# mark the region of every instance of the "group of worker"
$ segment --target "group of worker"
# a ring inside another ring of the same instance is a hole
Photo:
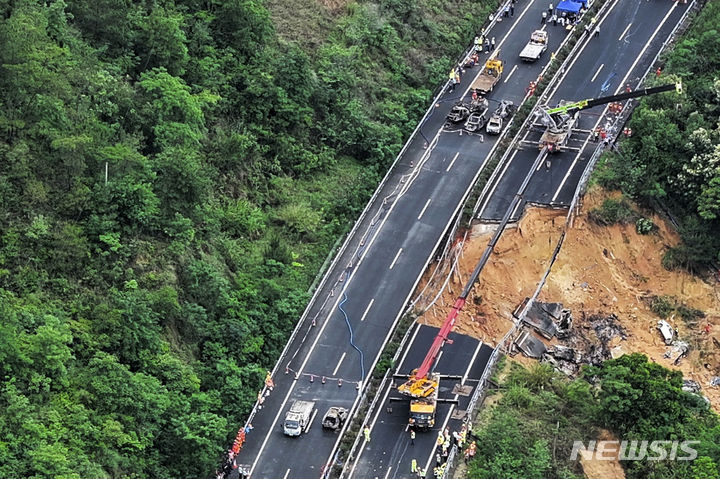
[[[459,450],[463,449],[467,440],[468,430],[467,426],[463,425],[460,431],[455,431],[451,434],[449,426],[443,430],[439,430],[436,442],[436,463],[433,469],[433,476],[439,478],[444,475],[450,450],[452,446],[457,446]],[[417,466],[417,462],[414,458],[411,462],[411,473],[417,474],[417,477],[424,478],[427,471]],[[475,443],[471,441],[471,444],[465,452],[465,461],[474,456],[476,449]],[[410,429],[411,444],[414,444],[415,431]]]

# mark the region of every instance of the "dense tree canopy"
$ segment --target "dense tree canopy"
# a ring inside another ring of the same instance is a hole
[[[346,232],[426,107],[432,90],[487,16],[487,2],[422,0],[351,3],[344,11],[326,11],[320,29],[308,22],[297,39],[262,0],[159,0],[148,2],[125,0],[0,1],[0,370],[0,478],[196,478],[210,475],[255,398],[267,368],[273,365],[308,298],[307,290],[336,239]],[[323,13],[322,1],[297,5],[299,17],[309,8]],[[283,2],[268,2],[274,8],[285,8]]]
[[[658,441],[664,440],[699,441],[691,446],[698,452],[695,461],[622,461],[629,479],[719,478],[720,471],[720,420],[701,396],[682,391],[682,374],[651,362],[642,354],[631,354],[607,361],[600,367],[590,367],[584,370],[582,378],[570,381],[547,364],[537,364],[527,370],[514,363],[502,385],[501,397],[492,407],[482,412],[475,435],[478,443],[476,458],[469,465],[468,477],[472,479],[491,478],[547,478],[570,479],[584,477],[578,460],[572,458],[573,442],[580,441],[585,445],[598,438],[600,427],[609,430],[617,440]]]
[[[720,136],[720,4],[708,1],[688,32],[667,56],[661,77],[651,81],[661,84],[681,79],[684,91],[683,95],[671,94],[656,95],[646,98],[635,111],[629,123],[634,133],[632,138],[622,141],[616,153],[606,155],[596,177],[602,185],[617,189],[651,207],[666,206],[679,220],[683,244],[668,251],[664,259],[666,267],[684,267],[697,270],[705,264],[720,260]]]

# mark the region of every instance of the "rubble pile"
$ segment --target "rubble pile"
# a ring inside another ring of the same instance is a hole
[[[570,376],[576,375],[583,364],[600,365],[605,359],[611,359],[617,352],[618,341],[626,341],[627,335],[623,327],[619,323],[616,315],[612,314],[607,316],[599,315],[593,315],[587,318],[573,329],[564,329],[564,345],[557,345],[549,349],[543,356],[543,360],[549,362],[557,369]]]

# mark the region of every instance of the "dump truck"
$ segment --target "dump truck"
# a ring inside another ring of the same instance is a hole
[[[432,373],[431,380],[433,384],[431,392],[426,396],[415,398],[410,401],[410,407],[409,424],[413,427],[422,430],[427,430],[433,427],[435,423],[435,417],[438,395],[438,387],[440,379],[440,373]]]
[[[532,33],[529,41],[519,54],[520,58],[524,61],[533,62],[539,59],[543,52],[547,49],[548,41],[548,35],[546,31],[541,30],[537,30]]]
[[[298,436],[309,429],[312,418],[315,411],[315,402],[311,401],[296,400],[292,404],[290,408],[286,413],[285,420],[283,424],[283,430],[285,435],[292,436]]]
[[[487,95],[499,81],[502,75],[503,69],[503,62],[495,56],[500,52],[497,50],[487,61],[483,67],[482,71],[479,73],[471,85],[471,89],[476,91],[480,95]]]

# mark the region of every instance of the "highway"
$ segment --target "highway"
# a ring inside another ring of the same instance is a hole
[[[360,477],[394,479],[411,477],[411,460],[416,459],[419,466],[429,471],[427,477],[432,477],[431,471],[435,464],[436,431],[449,427],[451,431],[459,431],[462,423],[462,416],[453,420],[452,415],[454,411],[464,411],[481,376],[493,349],[473,338],[455,333],[450,333],[451,343],[437,363],[436,370],[441,372],[443,376],[457,376],[461,379],[445,379],[441,377],[439,399],[458,400],[458,405],[440,402],[437,409],[435,430],[425,433],[417,433],[413,446],[410,440],[408,429],[409,400],[389,401],[393,398],[400,398],[399,394],[388,384],[378,393],[382,398],[369,423],[371,430],[371,442],[363,444],[351,470],[350,477]],[[397,369],[397,375],[407,375],[422,362],[425,353],[439,329],[416,324],[409,345],[402,351]],[[458,385],[469,386],[466,394],[454,394],[453,389]],[[403,379],[395,379],[396,385],[402,383]]]
[[[618,0],[605,17],[599,20],[601,30],[600,37],[586,38],[584,47],[550,96],[549,105],[554,106],[564,99],[573,101],[612,95],[623,91],[628,83],[633,90],[664,42],[689,6],[676,1],[660,2],[641,0]],[[568,206],[588,159],[597,145],[589,139],[589,135],[578,133],[573,136],[569,146],[580,149],[550,155],[548,164],[538,170],[529,185],[524,200],[512,215],[513,220],[520,219],[525,204],[530,203],[557,206]],[[522,149],[515,150],[503,167],[504,171],[482,200],[478,218],[483,221],[497,221],[501,219],[537,154],[537,143],[543,131],[539,128],[535,128],[524,135]],[[577,129],[593,131],[597,125],[604,126],[607,115],[607,105],[582,111]]]
[[[475,180],[494,149],[495,137],[444,130],[444,118],[453,102],[465,95],[478,68],[467,71],[457,92],[444,94],[407,147],[371,202],[326,275],[276,369],[275,386],[254,418],[238,462],[250,466],[252,478],[320,478],[340,437],[337,432],[322,431],[318,420],[329,406],[352,407],[406,303]],[[664,37],[681,15],[682,5],[634,0],[620,0],[601,24],[601,39],[591,39],[576,63],[571,66],[552,101],[596,96],[607,85],[607,95],[624,85],[623,74],[635,63],[627,78],[639,77]],[[540,12],[547,7],[545,1],[517,2],[514,15],[493,28],[505,65],[504,78],[489,96],[492,109],[501,98],[521,102],[527,83],[536,78],[548,57],[536,63],[520,63],[517,56],[533,29],[540,27]],[[584,157],[564,153],[553,156],[551,168],[539,170],[531,183],[526,200],[558,204],[568,201],[583,167]],[[408,454],[403,452],[403,415],[395,412],[392,417],[375,419],[375,439],[359,453],[360,461],[400,469]],[[490,221],[501,216],[538,151],[530,147],[514,155],[497,185],[490,190],[479,216]],[[490,352],[476,342],[460,351],[460,338],[441,360],[438,370],[467,371],[468,380],[478,376]],[[308,433],[296,439],[283,436],[281,428],[283,415],[295,399],[315,400],[318,415]],[[404,368],[420,362],[430,342],[427,332],[418,333],[408,347]],[[558,27],[547,26],[551,36],[548,54],[557,48],[565,32]],[[594,81],[588,81],[588,71],[595,71],[601,64],[606,65]],[[376,477],[372,473],[358,467],[353,477]],[[584,113],[581,127],[590,129],[593,116]],[[531,141],[539,134],[529,131],[526,140]],[[467,357],[467,349],[479,352]],[[439,415],[447,416],[443,406]]]
[[[444,118],[454,102],[466,95],[477,69],[468,70],[456,92],[445,94],[422,125],[421,134],[414,136],[342,249],[309,307],[307,315],[290,342],[274,376],[275,387],[253,419],[252,427],[237,461],[250,467],[252,478],[319,478],[338,440],[338,434],[323,431],[317,418],[308,433],[298,438],[284,437],[280,424],[293,399],[309,399],[316,402],[319,417],[331,405],[351,408],[361,393],[355,386],[369,374],[416,284],[496,143],[496,137],[443,130]],[[491,32],[501,50],[500,58],[506,60],[504,79],[489,96],[492,110],[502,98],[522,99],[526,85],[538,75],[544,63],[519,64],[516,53],[505,55],[501,49],[520,50],[538,24],[546,2],[517,2],[514,16],[497,24]],[[551,34],[548,54],[560,44],[561,36]]]
[[[561,99],[575,100],[610,95],[642,75],[681,16],[685,7],[674,2],[659,5],[645,0],[620,0],[614,4],[600,24],[602,37],[588,39],[587,44],[575,61],[570,64],[557,88],[550,97],[550,104],[554,105]],[[394,406],[390,415],[386,409],[391,404],[386,397],[398,396],[397,392],[388,386],[382,393],[384,398],[371,413],[372,439],[369,444],[362,444],[349,476],[354,479],[365,478],[410,478],[410,462],[415,458],[422,467],[430,466],[429,478],[433,465],[435,432],[417,436],[414,446],[410,446],[407,430],[407,405],[402,409]],[[579,143],[580,151],[561,153],[550,156],[550,168],[542,167],[533,176],[525,196],[526,202],[564,206],[570,202],[591,150],[597,145],[586,142],[588,135],[584,135]],[[532,144],[514,152],[506,165],[499,165],[503,172],[482,203],[481,220],[497,221],[502,218],[538,153],[536,145],[541,132],[534,128],[520,136]],[[435,370],[448,375],[462,374],[457,370],[469,367],[468,378],[479,378],[487,358],[484,352],[473,362],[466,363],[467,347],[457,342],[444,346],[442,359]],[[419,365],[432,340],[419,333],[409,342],[400,371],[404,373]],[[597,107],[582,113],[579,128],[590,130],[601,121],[604,107]],[[450,406],[442,405],[438,411],[437,429],[443,428],[448,419]],[[459,429],[459,421],[448,421],[452,431]],[[513,215],[516,220],[522,213],[522,202]],[[598,72],[606,72],[589,79],[588,72]],[[455,363],[448,365],[448,358],[458,356]],[[515,86],[516,91],[524,84],[519,78]],[[617,48],[608,48],[608,41],[617,44]],[[463,409],[463,397],[457,407]],[[511,92],[503,97],[513,98]],[[406,358],[418,358],[413,361]]]

